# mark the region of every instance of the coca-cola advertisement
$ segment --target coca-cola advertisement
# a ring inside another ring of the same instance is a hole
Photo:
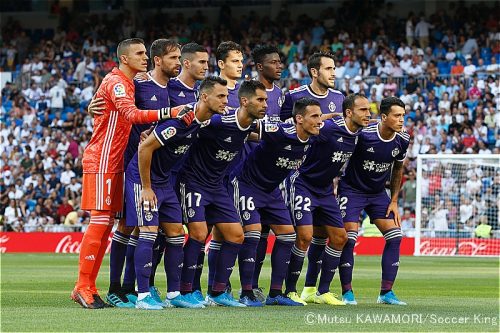
[[[27,233],[5,232],[0,234],[0,253],[7,253],[79,253],[80,248],[83,235],[82,233],[48,233],[41,232]],[[463,255],[470,256],[479,255],[500,256],[500,239],[475,239],[471,238],[465,239],[443,238],[422,238],[421,241],[420,251],[421,255],[442,255],[446,256]],[[385,244],[384,237],[365,237],[359,236],[355,246],[355,254],[360,255],[381,255]],[[400,255],[413,255],[415,251],[415,242],[414,238],[405,238],[402,239]],[[268,247],[267,252],[270,254],[276,237],[270,235],[268,241]],[[112,235],[112,233],[109,237],[108,247],[105,253],[109,253]]]
[[[485,239],[467,238],[463,239],[447,238],[422,238],[420,246],[420,255],[443,256],[453,256],[457,255],[474,256],[500,256],[500,239]]]
[[[14,253],[18,252],[35,253],[79,253],[83,233],[46,233],[42,232],[26,233],[5,232],[0,234],[0,251],[3,253]],[[356,244],[355,253],[359,255],[381,255],[385,242],[383,237],[359,237]],[[404,238],[401,247],[401,255],[413,255],[414,249],[414,238]],[[270,235],[268,241],[268,252],[270,254],[276,237]],[[109,253],[110,245],[110,241],[106,252]],[[111,242],[112,233],[108,238]]]

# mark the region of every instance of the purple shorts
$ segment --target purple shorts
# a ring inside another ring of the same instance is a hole
[[[337,198],[344,223],[351,222],[359,222],[361,211],[364,210],[368,215],[372,224],[373,224],[376,219],[394,219],[394,214],[391,212],[387,218],[386,215],[387,209],[390,203],[390,199],[387,193],[384,191],[374,194],[365,193],[361,192],[340,181],[338,189],[338,198]]]
[[[131,227],[134,226],[159,226],[159,222],[176,223],[181,223],[182,217],[180,205],[176,194],[170,185],[159,187],[152,187],[153,190],[157,198],[157,209],[152,209],[145,211],[143,205],[140,201],[140,195],[142,188],[141,184],[137,184],[129,179],[126,179],[125,184],[125,192],[127,209],[126,210],[126,225]]]
[[[201,222],[205,221],[210,225],[221,223],[241,223],[240,217],[236,209],[233,204],[233,200],[229,195],[226,188],[222,184],[217,188],[212,188],[208,189],[194,182],[185,181],[184,179],[179,179],[177,186],[178,188],[179,199],[181,203],[182,214],[184,223],[197,222]]]
[[[299,178],[293,178],[286,182],[289,201],[289,207],[292,217],[295,226],[313,225],[316,226],[328,226],[340,228],[344,228],[344,226],[339,207],[333,192],[333,186],[331,193],[319,194],[315,191],[309,188],[307,184]]]
[[[234,202],[238,209],[243,225],[257,224],[259,223],[267,225],[292,225],[289,212],[287,208],[281,192],[278,187],[270,193],[262,191],[234,177],[229,184],[229,191],[233,194]]]

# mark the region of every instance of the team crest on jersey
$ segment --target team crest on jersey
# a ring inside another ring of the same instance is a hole
[[[144,217],[147,222],[150,222],[153,218],[153,214],[149,211],[145,211]]]
[[[331,101],[328,106],[329,109],[331,113],[335,112],[336,108],[336,106],[334,102],[332,101]]]
[[[176,128],[174,127],[169,127],[165,129],[161,132],[161,134],[165,140],[167,140],[175,135],[176,135]]]
[[[302,212],[298,211],[297,213],[296,211],[295,217],[297,220],[301,220],[303,216]]]
[[[278,125],[274,124],[270,124],[269,123],[265,124],[265,132],[277,132],[279,128]]]
[[[281,108],[284,102],[285,97],[286,96],[282,95],[278,98],[277,103],[278,101],[278,106]]]
[[[397,148],[396,148],[392,150],[392,156],[395,157],[399,154],[400,150]]]
[[[125,97],[126,95],[126,93],[124,85],[120,83],[117,83],[113,88],[113,92],[114,90],[115,97]]]
[[[187,214],[189,215],[187,216],[191,218],[195,216],[195,210],[191,208],[190,207]]]
[[[105,200],[107,205],[111,205],[111,200],[110,196],[107,196]]]
[[[247,211],[246,210],[243,214],[243,219],[245,220],[249,220],[251,216],[249,212]]]
[[[200,127],[202,128],[208,126],[210,124],[211,120],[212,119],[208,119],[208,120],[202,122]]]
[[[308,150],[310,145],[305,145],[304,148],[304,152],[308,152],[306,151]]]

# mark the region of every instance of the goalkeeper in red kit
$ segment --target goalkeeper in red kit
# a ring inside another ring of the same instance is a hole
[[[78,280],[74,289],[71,294],[71,298],[85,308],[102,308],[106,306],[98,294],[96,286],[96,280],[107,246],[109,235],[113,226],[116,212],[121,211],[123,203],[123,158],[132,124],[141,123],[151,123],[164,119],[179,117],[189,126],[195,115],[183,106],[172,108],[163,108],[159,110],[140,110],[135,106],[133,77],[138,73],[146,71],[148,58],[143,40],[136,38],[120,41],[117,50],[117,54],[119,58],[119,67],[114,69],[103,79],[102,83],[97,91],[96,96],[104,99],[105,107],[102,115],[95,118],[94,127],[92,137],[83,154],[83,183],[81,208],[91,212],[90,223],[83,237],[79,260]]]

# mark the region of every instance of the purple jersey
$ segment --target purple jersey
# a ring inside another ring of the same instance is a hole
[[[280,122],[280,116],[281,108],[283,104],[285,97],[283,91],[278,86],[274,84],[272,89],[266,89],[267,96],[268,98],[267,102],[268,108],[267,106],[265,121],[269,122],[273,122],[275,123]]]
[[[170,101],[172,107],[188,104],[194,103],[198,100],[199,94],[198,89],[199,85],[198,81],[192,89],[177,77],[169,80],[168,86]],[[184,157],[178,160],[174,166],[172,166],[171,170],[173,183],[175,183],[175,176],[183,166],[186,155]]]
[[[283,123],[270,123],[260,122],[260,136],[261,140],[258,146],[250,153],[248,157],[237,169],[234,173],[238,179],[247,183],[262,191],[269,193],[276,189],[281,182],[288,176],[291,171],[299,168],[310,145],[312,140],[310,139],[303,141],[298,138],[295,125]]]
[[[245,128],[241,127],[237,120],[238,109],[235,111],[231,111],[226,115],[215,115],[202,127],[198,133],[198,140],[191,148],[185,160],[184,166],[178,177],[184,179],[188,179],[197,183],[202,187],[217,187],[222,184],[222,180],[231,162],[240,152],[249,133],[255,129],[256,125],[253,124]]]
[[[280,117],[283,121],[287,119],[292,117],[292,112],[294,103],[298,100],[305,97],[310,98],[317,100],[320,104],[321,109],[322,113],[326,114],[335,112],[342,113],[342,104],[345,97],[340,91],[329,88],[327,94],[323,95],[318,95],[313,92],[312,91],[309,85],[303,85],[285,94],[285,98],[281,110]]]
[[[235,110],[239,107],[239,100],[238,93],[240,85],[238,81],[233,89],[228,88],[228,100],[227,109],[228,111]]]
[[[356,133],[351,132],[347,127],[344,118],[340,117],[335,118],[324,121],[323,126],[310,149],[304,162],[301,166],[299,170],[300,175],[298,177],[313,191],[321,194],[332,193],[332,180],[339,175],[342,168],[354,152],[360,131]]]
[[[151,183],[158,187],[168,184],[171,167],[186,154],[194,140],[196,139],[197,133],[203,124],[195,120],[188,128],[180,119],[171,119],[160,122],[154,129],[153,134],[162,146],[153,153],[151,164]],[[141,184],[141,182],[138,165],[138,154],[136,153],[130,162],[126,172],[127,175],[134,183]]]
[[[154,80],[149,73],[147,73],[148,79],[146,80],[134,80],[135,90],[135,104],[139,109],[148,110],[152,110],[170,106],[169,94],[167,86],[163,86]],[[140,139],[140,134],[150,128],[151,124],[134,124],[131,129],[127,147],[124,154],[124,166],[125,170],[136,152],[137,152]]]
[[[389,179],[392,165],[394,161],[403,161],[406,155],[407,149],[409,144],[410,136],[405,130],[399,133],[395,133],[393,138],[388,140],[382,139],[379,132],[379,123],[373,123],[361,131],[357,145],[341,180],[354,189],[369,194],[379,193],[384,190],[386,181]]]
[[[192,88],[187,85],[177,77],[172,79],[168,83],[168,89],[170,100],[170,105],[173,107],[193,103],[198,100],[198,88],[199,84],[197,82],[193,88]]]

